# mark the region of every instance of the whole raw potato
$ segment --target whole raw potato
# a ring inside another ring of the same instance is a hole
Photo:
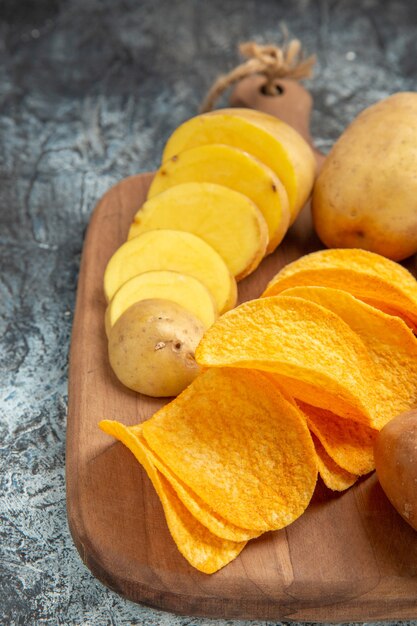
[[[327,157],[315,185],[312,204],[314,226],[319,237],[326,246],[341,248],[362,248],[398,261],[408,257],[417,252],[417,93],[405,92],[396,94],[364,110],[343,133]]]
[[[374,446],[375,466],[380,483],[388,498],[399,513],[413,528],[417,530],[417,409],[402,414],[389,422],[379,433]]]
[[[203,323],[184,308],[172,301],[160,299],[148,299],[135,303],[124,312],[111,329],[109,336],[108,352],[111,366],[118,379],[128,388],[153,397],[166,397],[178,395],[195,378],[199,371],[194,356],[194,352],[204,331]]]

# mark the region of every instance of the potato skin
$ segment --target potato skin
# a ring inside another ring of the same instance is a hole
[[[398,261],[417,253],[417,93],[405,92],[393,95],[364,110],[343,133],[330,152],[316,181],[312,203],[313,222],[318,236],[327,247],[348,248],[362,248]]]
[[[168,397],[177,395],[198,375],[199,369],[194,357],[194,352],[204,331],[202,322],[185,309],[174,302],[161,299],[149,299],[135,303],[122,314],[110,331],[108,349],[110,364],[117,378],[127,387],[140,393],[155,397]]]
[[[376,471],[382,488],[397,511],[413,528],[417,531],[417,409],[404,413],[390,421],[380,432],[375,443],[374,451]]]

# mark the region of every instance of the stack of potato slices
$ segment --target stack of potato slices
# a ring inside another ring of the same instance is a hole
[[[223,109],[214,113],[199,115],[177,128],[167,142],[159,168],[150,186],[146,201],[133,217],[127,240],[112,256],[105,271],[104,289],[108,305],[105,317],[107,337],[120,319],[118,337],[122,336],[123,315],[134,303],[150,300],[166,300],[184,308],[201,322],[205,330],[211,326],[217,317],[235,306],[237,301],[237,283],[254,271],[265,256],[276,249],[311,193],[315,175],[316,164],[311,148],[296,131],[283,122],[269,115],[243,109]],[[142,391],[140,384],[135,390]]]

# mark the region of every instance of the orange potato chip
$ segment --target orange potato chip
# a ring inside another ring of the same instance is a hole
[[[306,255],[287,265],[271,280],[262,296],[269,296],[276,295],[289,287],[313,285],[326,287],[341,288],[367,303],[387,313],[401,317],[413,330],[417,330],[417,282],[412,274],[399,264],[377,254],[357,249],[327,249]]]
[[[196,351],[197,362],[204,367],[226,367],[253,368],[277,374],[286,390],[295,398],[316,406],[333,411],[342,416],[370,425],[378,420],[378,399],[375,390],[375,366],[366,348],[360,338],[339,316],[315,303],[288,296],[280,296],[249,301],[222,316],[204,335]]]
[[[142,424],[143,435],[149,446],[182,482],[222,517],[238,527],[259,531],[275,530],[288,525],[301,515],[310,501],[317,479],[317,464],[315,451],[305,419],[292,400],[286,397],[264,373],[248,370],[210,369],[199,376],[175,399]]]
[[[303,298],[316,303],[330,310],[341,317],[359,336],[365,345],[377,369],[377,378],[378,418],[374,420],[373,426],[379,430],[391,419],[397,415],[412,408],[417,405],[417,340],[410,329],[400,318],[388,315],[360,301],[350,294],[339,289],[313,287],[295,287],[284,291],[283,295]]]
[[[406,293],[417,303],[417,281],[413,275],[400,264],[376,253],[361,249],[333,248],[318,251],[305,255],[283,268],[282,273],[291,273],[295,270],[301,269],[315,269],[332,268],[349,269],[374,275],[379,277],[394,285],[400,286],[402,290]]]
[[[374,462],[373,447],[378,431],[361,424],[348,420],[333,413],[298,401],[297,404],[306,417],[308,426],[312,432],[320,441],[327,453],[338,466],[353,474],[362,475],[373,471],[375,467]]]
[[[236,541],[246,541],[259,535],[261,533],[240,528],[223,519],[205,503],[199,498],[175,475],[149,446],[143,436],[142,429],[142,425],[139,425],[128,428],[137,438],[143,451],[146,455],[148,459],[170,484],[183,504],[198,521],[209,529],[213,534],[225,539]]]
[[[237,557],[247,542],[235,542],[222,539],[214,535],[193,516],[181,502],[170,484],[151,462],[140,442],[132,429],[114,421],[104,420],[99,425],[102,430],[118,439],[128,447],[145,470],[153,485],[161,501],[170,533],[180,552],[192,566],[204,573],[210,574],[216,572]]]
[[[333,268],[313,270],[305,269],[284,277],[278,278],[269,284],[262,296],[267,297],[277,295],[291,287],[300,286],[319,286],[339,289],[342,285],[344,290],[366,303],[386,313],[400,317],[413,331],[417,331],[417,308],[413,311],[414,304],[406,295],[402,293],[393,285],[376,276],[352,270]]]
[[[334,491],[343,491],[347,489],[357,481],[358,477],[354,474],[348,472],[336,464],[326,452],[324,448],[316,437],[312,435],[318,459],[318,465],[319,473],[326,487]]]

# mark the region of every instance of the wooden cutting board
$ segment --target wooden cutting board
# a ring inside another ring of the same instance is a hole
[[[103,418],[119,420],[130,426],[151,416],[163,402],[133,393],[120,385],[109,368],[104,327],[105,301],[102,286],[104,269],[111,255],[125,240],[132,217],[144,200],[152,177],[150,173],[136,175],[121,181],[107,192],[94,211],[85,241],[81,264],[70,354],[69,399],[67,434],[67,508],[71,533],[83,561],[103,583],[130,600],[186,615],[249,619],[314,621],[358,621],[417,618],[417,535],[390,506],[374,474],[365,478],[345,493],[334,495],[319,482],[309,508],[295,523],[280,531],[268,533],[250,542],[237,559],[214,575],[205,575],[192,568],[179,553],[167,529],[161,505],[145,473],[129,451],[99,430],[97,423]],[[283,80],[283,94],[275,97],[263,96],[259,90],[259,79],[248,79],[240,84],[233,97],[233,104],[249,106],[275,114],[294,126],[309,140],[310,96],[299,84]],[[282,266],[303,254],[321,248],[313,230],[307,205],[277,251],[266,259],[254,274],[239,284],[239,302],[259,296],[269,280]],[[319,165],[322,158],[317,152]]]

